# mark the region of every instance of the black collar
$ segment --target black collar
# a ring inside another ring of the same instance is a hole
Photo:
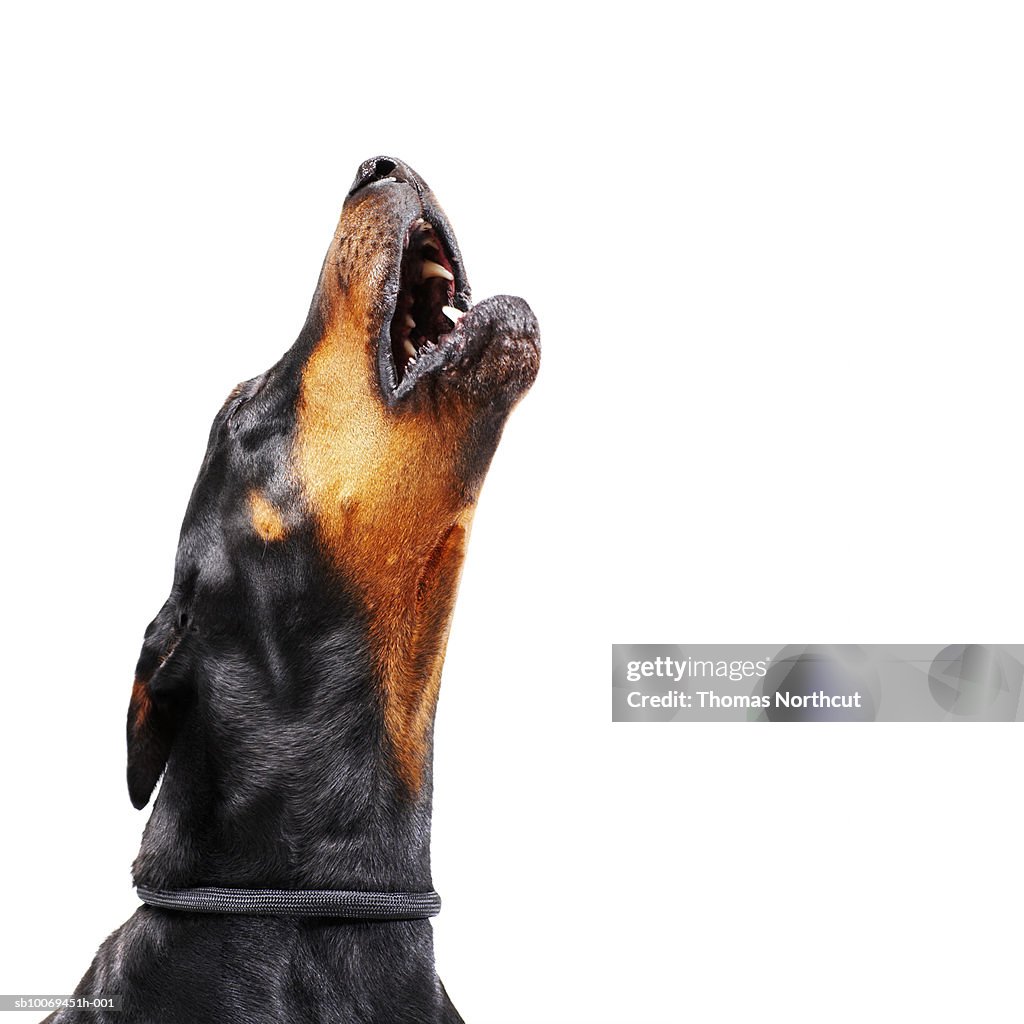
[[[210,887],[174,890],[152,889],[137,885],[136,893],[145,904],[164,909],[200,913],[329,917],[369,921],[419,920],[434,917],[439,913],[441,905],[440,897],[435,891],[419,892],[369,892],[365,891],[242,889]]]

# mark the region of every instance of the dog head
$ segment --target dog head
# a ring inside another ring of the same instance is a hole
[[[144,807],[175,745],[182,723],[198,705],[216,737],[230,733],[241,706],[251,722],[281,720],[297,707],[309,707],[329,692],[364,693],[360,711],[368,722],[379,711],[380,736],[397,780],[414,795],[422,781],[447,634],[474,506],[508,414],[533,381],[539,362],[538,327],[524,301],[502,295],[474,305],[455,235],[430,190],[416,173],[396,159],[380,157],[360,166],[326,257],[305,327],[287,355],[267,373],[236,388],[217,417],[182,529],[171,597],[151,625],[143,647],[128,715],[129,787],[134,805]],[[236,737],[231,754],[215,743],[202,757],[243,757],[245,744]]]

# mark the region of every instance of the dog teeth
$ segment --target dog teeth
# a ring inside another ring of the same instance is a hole
[[[465,312],[451,306],[443,306],[442,311],[453,323],[457,324],[465,314]]]
[[[454,280],[454,276],[447,270],[439,264],[430,260],[424,260],[422,265],[421,280],[425,280],[436,277],[442,278],[450,282]]]
[[[413,359],[416,357],[417,351],[415,347],[409,339],[405,339],[403,343],[404,351],[409,357]]]
[[[415,328],[416,324],[414,320],[410,315],[406,314],[404,318],[404,322],[405,326],[411,329]]]

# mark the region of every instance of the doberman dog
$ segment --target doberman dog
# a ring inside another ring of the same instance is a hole
[[[448,221],[422,178],[397,158],[379,157],[362,163],[347,198],[304,326],[295,344],[270,371],[237,387],[218,414],[182,526],[170,596],[146,631],[128,711],[128,788],[133,805],[142,809],[164,776],[133,870],[136,886],[166,891],[197,888],[424,892],[431,889],[429,853],[433,721],[449,627],[474,507],[507,416],[535,378],[539,363],[538,323],[524,300],[501,295],[473,305],[459,249]],[[139,1022],[461,1022],[435,972],[430,922],[184,912],[146,905],[105,941],[75,996],[121,995],[121,1013],[64,1008],[49,1020]]]

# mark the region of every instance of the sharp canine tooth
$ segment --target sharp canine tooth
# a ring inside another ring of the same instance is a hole
[[[441,265],[429,260],[424,260],[422,266],[421,280],[425,280],[429,278],[438,277],[442,278],[448,281],[454,281],[453,275]]]
[[[415,358],[416,354],[416,349],[409,339],[405,339],[403,344],[405,353],[411,358]]]
[[[404,321],[405,326],[411,329],[415,328],[416,324],[412,317],[406,313]]]
[[[457,324],[461,318],[466,314],[462,311],[452,306],[442,306],[442,312],[451,320]]]

